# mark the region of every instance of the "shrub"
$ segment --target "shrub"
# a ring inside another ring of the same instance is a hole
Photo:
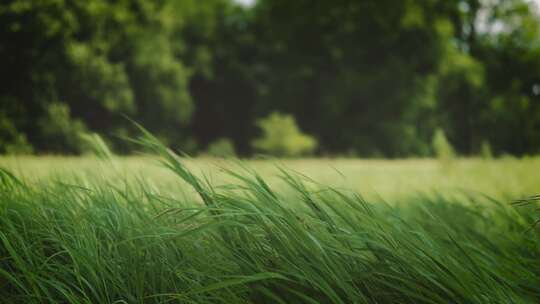
[[[26,155],[33,154],[34,150],[33,151],[33,146],[29,143],[25,134],[18,133],[20,134],[17,134],[13,142],[6,144],[5,149],[6,154],[21,155]]]
[[[29,143],[25,134],[21,133],[16,129],[15,125],[12,120],[8,118],[8,116],[0,112],[0,153],[13,154],[33,154],[33,146]]]
[[[62,152],[67,151],[73,153],[81,153],[85,144],[84,140],[81,137],[81,135],[87,133],[87,128],[81,119],[75,119],[71,117],[70,109],[67,104],[56,102],[47,106],[45,117],[40,120],[39,124],[43,133],[44,137],[47,141],[46,145],[48,150],[55,152]]]
[[[257,125],[263,132],[262,137],[255,140],[252,143],[253,148],[262,152],[277,156],[284,156],[293,157],[312,153],[317,148],[317,140],[313,137],[305,134],[300,131],[293,116],[274,112],[267,117],[258,120]]]
[[[235,157],[236,153],[234,145],[232,141],[228,138],[219,138],[213,142],[208,145],[207,151],[206,153],[211,156],[218,157]]]
[[[481,145],[481,157],[484,159],[492,159],[493,157],[493,155],[490,143],[487,141],[483,141]]]
[[[443,130],[441,129],[436,129],[433,136],[432,143],[433,150],[436,158],[442,161],[446,162],[451,161],[455,157],[455,153],[454,149],[448,140]]]

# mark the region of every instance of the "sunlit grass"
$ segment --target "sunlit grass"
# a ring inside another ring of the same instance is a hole
[[[278,188],[281,184],[276,177],[278,173],[276,167],[281,166],[306,175],[326,185],[354,190],[371,199],[383,198],[392,201],[399,200],[421,192],[435,191],[440,192],[475,191],[502,199],[508,200],[533,194],[540,192],[540,157],[519,159],[509,158],[485,160],[477,158],[464,158],[453,161],[450,167],[445,167],[436,159],[373,160],[367,159],[289,159],[261,160],[244,160],[243,163],[257,172]],[[159,184],[161,189],[178,190],[179,181],[170,171],[158,165],[156,158],[141,156],[118,157],[114,159],[114,166],[103,164],[93,156],[80,157],[42,156],[15,157],[3,156],[0,160],[0,165],[14,172],[20,177],[29,180],[41,179],[56,176],[66,179],[74,175],[91,177],[102,176],[113,178],[122,178],[130,181],[141,178],[153,183]],[[199,176],[203,174],[212,180],[214,185],[231,183],[231,178],[222,172],[221,167],[232,169],[238,168],[237,162],[210,158],[183,159],[186,166]]]

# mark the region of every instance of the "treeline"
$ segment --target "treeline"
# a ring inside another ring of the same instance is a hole
[[[524,0],[332,0],[260,0],[252,7],[242,6],[231,0],[115,0],[7,0],[0,3],[0,153],[84,153],[84,134],[94,132],[103,135],[118,153],[129,153],[132,148],[124,138],[136,134],[128,117],[142,124],[172,147],[191,153],[210,151],[250,155],[258,151],[282,155],[302,154],[380,156],[394,157],[431,155],[433,138],[443,132],[459,154],[470,155],[488,149],[497,154],[525,155],[540,152],[540,20],[532,2]]]

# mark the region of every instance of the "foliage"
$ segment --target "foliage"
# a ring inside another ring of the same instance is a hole
[[[101,0],[79,1],[42,1],[10,0],[0,5],[0,22],[2,39],[9,42],[0,49],[0,59],[5,69],[12,72],[3,74],[0,80],[3,84],[0,94],[6,101],[0,109],[20,118],[15,121],[17,129],[25,130],[30,140],[39,151],[76,153],[73,140],[59,141],[51,145],[51,141],[56,141],[56,133],[41,129],[42,122],[50,115],[50,109],[59,101],[71,109],[71,115],[93,131],[107,134],[128,131],[123,115],[128,115],[143,122],[159,134],[180,145],[188,136],[181,136],[190,118],[194,107],[188,91],[188,79],[190,72],[180,58],[184,41],[178,34],[183,30],[183,11],[193,14],[198,8],[193,2],[181,1],[171,17],[170,6],[177,1],[149,2],[134,0],[115,2]],[[21,112],[17,103],[24,105]],[[192,10],[187,11],[188,6],[195,6]]]
[[[393,205],[367,202],[358,194],[314,184],[306,178],[281,170],[282,182],[289,186],[286,192],[277,191],[258,175],[243,171],[228,171],[238,182],[221,188],[205,182],[191,172],[175,154],[148,135],[139,141],[162,157],[162,163],[200,195],[200,200],[187,201],[175,182],[172,194],[156,186],[162,183],[146,178],[132,185],[117,177],[114,184],[98,178],[49,180],[38,183],[26,183],[4,169],[0,169],[0,292],[5,302],[44,303],[153,303],[176,302],[199,303],[536,303],[540,301],[538,269],[538,232],[531,228],[535,220],[534,206],[513,207],[506,203],[473,194],[448,198],[441,195],[424,195]]]
[[[2,125],[0,141],[19,142],[20,146],[32,146],[38,152],[79,152],[68,142],[42,130],[40,122],[47,119],[51,104],[61,103],[69,107],[72,120],[80,120],[89,131],[105,135],[118,152],[129,153],[133,148],[116,138],[135,134],[125,115],[142,123],[175,148],[204,147],[216,139],[226,137],[232,139],[239,154],[248,156],[254,152],[252,142],[258,135],[254,125],[260,117],[272,112],[291,113],[304,131],[317,137],[319,153],[340,154],[355,151],[360,156],[400,157],[429,155],[432,134],[439,125],[450,133],[457,152],[466,155],[478,153],[484,139],[489,141],[495,154],[526,155],[540,152],[540,16],[527,0],[480,0],[320,1],[315,5],[309,0],[259,0],[253,7],[239,6],[232,0],[169,0],[153,1],[131,0],[44,1],[8,0],[0,3],[0,63],[6,72],[0,75],[0,111],[10,122]]]
[[[435,154],[438,159],[446,163],[450,161],[455,157],[455,153],[454,149],[448,140],[443,130],[441,129],[436,129],[433,136],[432,143],[433,150]]]
[[[263,131],[262,136],[258,139],[254,140],[252,144],[255,149],[262,152],[277,156],[282,156],[291,157],[303,155],[311,153],[316,149],[317,145],[316,139],[301,132],[298,127],[294,118],[290,115],[274,112],[265,118],[259,119],[257,122],[258,127]]]
[[[14,140],[4,145],[4,152],[9,155],[28,155],[33,153],[34,151],[32,146],[27,140],[26,136],[22,134],[19,133],[15,135]]]
[[[46,116],[39,121],[39,125],[44,135],[48,140],[47,146],[49,151],[61,152],[65,150],[72,152],[78,153],[82,152],[83,142],[81,138],[82,135],[87,132],[86,126],[84,124],[80,119],[73,119],[69,108],[66,104],[60,103],[52,103],[48,105],[46,112]]]
[[[7,117],[0,112],[0,153],[13,154],[31,154],[33,151],[33,147],[29,144],[25,135],[17,131],[12,121]]]
[[[488,160],[493,158],[493,153],[491,147],[491,146],[488,141],[483,141],[481,147],[481,157],[484,159],[488,159]]]
[[[207,148],[206,154],[216,157],[235,157],[236,155],[234,144],[230,139],[226,138],[220,138],[209,144]]]

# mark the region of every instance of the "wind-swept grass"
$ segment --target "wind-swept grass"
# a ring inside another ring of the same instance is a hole
[[[135,183],[122,180],[72,180],[68,182],[55,179],[31,183],[22,181],[6,170],[0,171],[0,302],[5,303],[540,303],[540,237],[537,228],[530,229],[536,218],[533,204],[518,207],[480,195],[460,195],[455,198],[435,193],[400,202],[369,204],[359,194],[321,185],[301,175],[281,169],[280,178],[289,186],[289,191],[276,191],[258,174],[248,169],[226,172],[237,182],[218,187],[190,172],[178,157],[148,133],[138,142],[160,155],[164,165],[195,190],[201,200],[192,200],[165,194],[145,179]]]

